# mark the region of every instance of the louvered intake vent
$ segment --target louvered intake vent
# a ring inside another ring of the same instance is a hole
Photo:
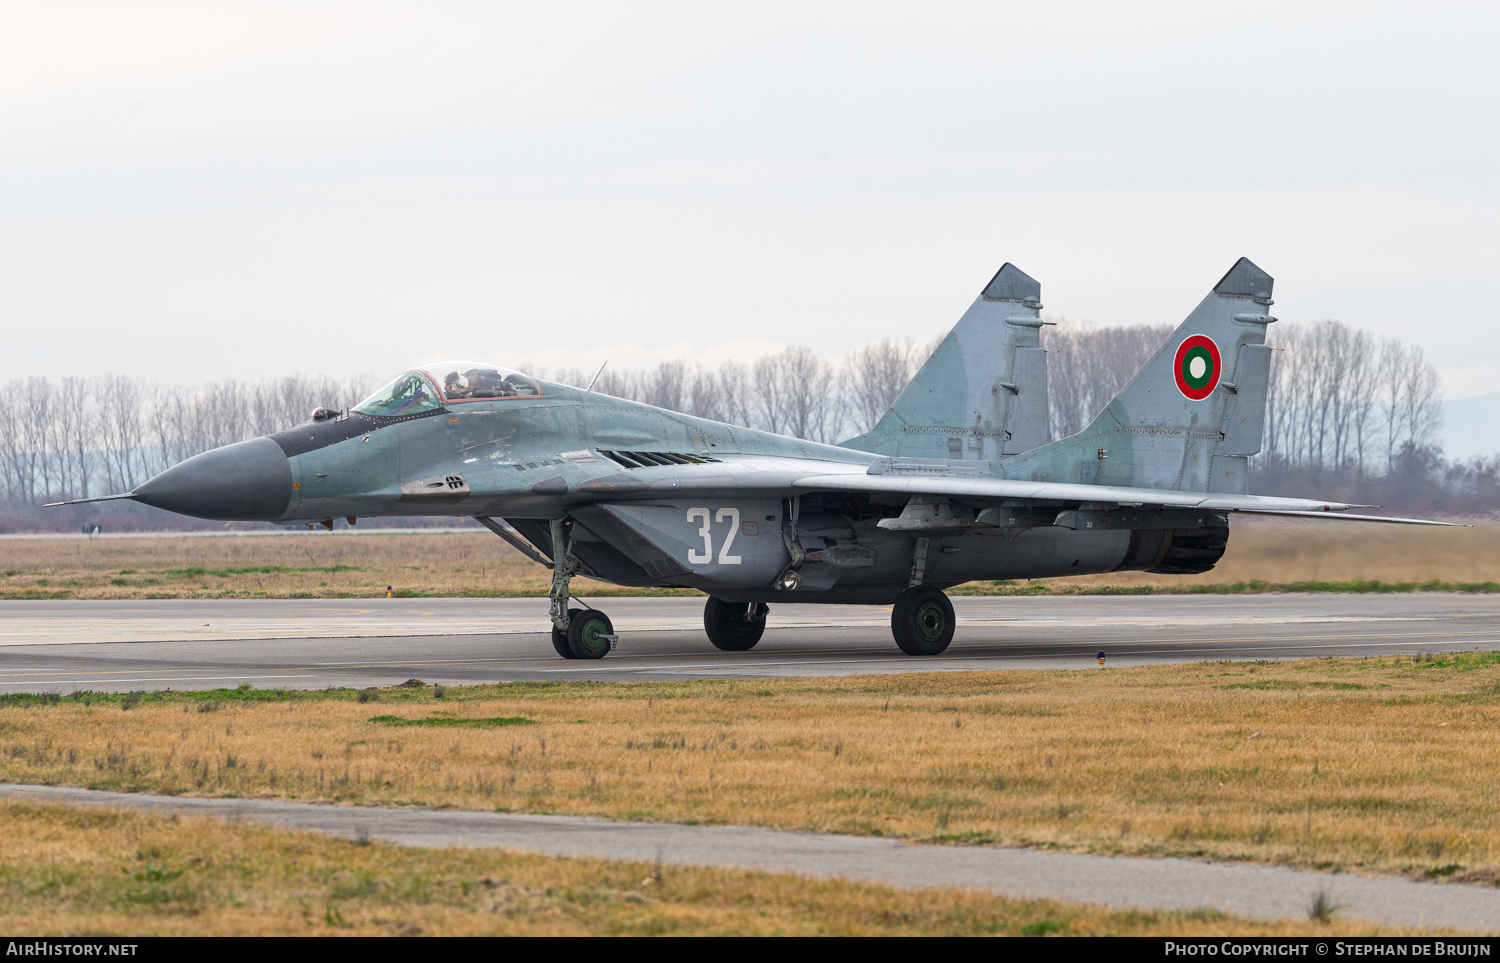
[[[600,449],[598,454],[628,469],[669,465],[680,465],[701,464],[720,461],[718,459],[704,455],[690,455],[668,452],[614,451]]]

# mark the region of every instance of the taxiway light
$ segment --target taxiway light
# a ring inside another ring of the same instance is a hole
[[[1098,667],[1102,668],[1105,666],[1106,654],[1102,649],[1097,654]]]

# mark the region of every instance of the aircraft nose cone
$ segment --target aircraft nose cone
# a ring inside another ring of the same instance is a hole
[[[195,517],[220,520],[274,520],[284,513],[290,501],[292,482],[290,463],[278,444],[268,438],[258,438],[211,450],[194,456],[163,472],[135,489],[136,500],[161,509]]]

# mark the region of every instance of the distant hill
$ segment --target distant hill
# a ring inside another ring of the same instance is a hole
[[[1446,402],[1444,407],[1443,443],[1445,456],[1451,461],[1462,461],[1477,456],[1489,456],[1500,454],[1500,392],[1493,392],[1478,397]]]

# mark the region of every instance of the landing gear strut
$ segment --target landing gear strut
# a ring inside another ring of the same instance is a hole
[[[892,614],[892,630],[898,647],[906,654],[916,656],[930,656],[939,654],[947,648],[953,638],[955,627],[954,609],[948,597],[936,588],[918,585],[907,589],[896,601]]]
[[[569,608],[571,578],[579,571],[580,563],[572,554],[571,519],[552,519],[550,523],[553,558],[553,578],[549,594],[553,647],[562,658],[585,659],[598,659],[609,653],[618,641],[609,618],[597,610]]]
[[[705,605],[704,618],[705,629],[710,641],[716,648],[726,651],[746,651],[754,647],[762,637],[765,628],[768,606],[763,603],[732,603],[710,596]]]

